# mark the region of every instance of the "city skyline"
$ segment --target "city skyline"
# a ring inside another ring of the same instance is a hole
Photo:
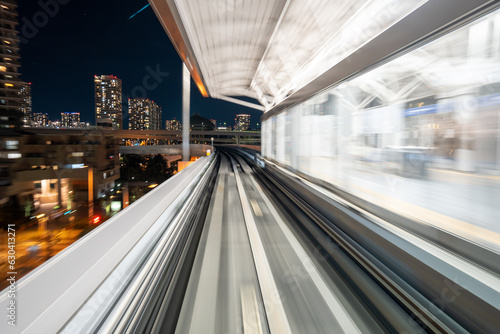
[[[61,112],[80,112],[82,121],[94,124],[94,94],[92,82],[94,75],[111,74],[123,79],[123,105],[130,98],[147,98],[155,101],[163,107],[162,124],[168,119],[181,119],[181,77],[182,63],[151,9],[147,8],[132,18],[129,17],[145,5],[147,1],[134,2],[113,0],[99,3],[100,10],[95,10],[94,5],[87,2],[69,2],[65,5],[60,4],[51,14],[37,3],[21,0],[19,4],[19,24],[21,55],[21,79],[32,83],[33,113],[48,113],[50,119],[56,119]],[[232,123],[235,114],[244,113],[252,114],[252,128],[256,127],[262,112],[216,99],[203,98],[193,84],[191,96],[191,114],[199,113],[222,122]],[[128,119],[124,111],[123,127],[128,128]],[[34,18],[46,17],[43,23]]]

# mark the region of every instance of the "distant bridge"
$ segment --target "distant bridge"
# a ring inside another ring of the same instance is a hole
[[[64,129],[42,128],[30,128],[25,130],[37,134],[52,134],[75,135],[80,135],[92,132],[99,132],[105,135],[109,135],[126,142],[133,144],[140,143],[144,145],[161,145],[180,144],[182,141],[182,135],[181,131],[156,130],[117,130],[95,129]],[[190,131],[190,140],[192,144],[211,144],[211,138],[214,138],[214,144],[260,145],[261,139],[261,131]]]
[[[120,154],[136,154],[140,155],[153,154],[160,154],[174,156],[178,156],[178,160],[182,158],[182,145],[138,145],[136,146],[120,146],[119,150]],[[209,145],[199,144],[191,144],[190,147],[190,155],[195,156],[202,156],[207,155],[207,150],[211,150],[213,148]]]

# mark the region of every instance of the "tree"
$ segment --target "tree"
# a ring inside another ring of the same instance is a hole
[[[144,160],[142,156],[133,154],[127,154],[123,156],[123,160],[122,165],[120,170],[121,174],[121,178],[126,180],[141,181],[145,180],[143,166]]]
[[[167,163],[163,157],[159,153],[153,157],[149,159],[146,165],[145,175],[147,181],[151,182],[160,183],[164,181],[169,177],[170,173]]]

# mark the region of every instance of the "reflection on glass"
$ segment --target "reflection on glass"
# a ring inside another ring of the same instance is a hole
[[[314,177],[325,180],[360,197],[408,217],[438,226],[475,241],[500,249],[500,131],[500,12],[497,11],[368,73],[318,95],[305,102],[263,122],[263,154],[268,157]]]

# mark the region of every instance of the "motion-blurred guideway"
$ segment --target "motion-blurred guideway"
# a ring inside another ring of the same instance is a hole
[[[175,333],[352,333],[383,332],[380,328],[355,301],[342,284],[326,273],[318,261],[287,226],[255,180],[251,169],[242,159],[223,154],[218,178],[192,270]]]

